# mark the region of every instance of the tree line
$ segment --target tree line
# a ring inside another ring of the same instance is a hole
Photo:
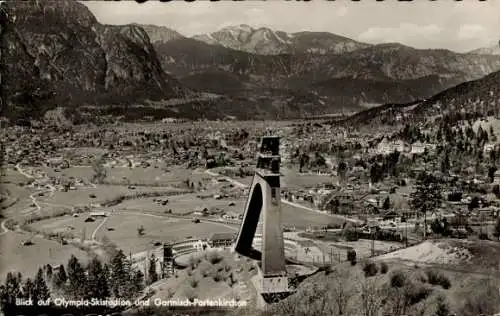
[[[54,266],[48,265],[40,267],[33,278],[24,278],[21,273],[8,272],[4,284],[0,285],[0,306],[8,316],[22,308],[16,304],[16,299],[30,300],[35,308],[44,306],[38,301],[44,301],[55,294],[70,299],[82,299],[87,300],[96,299],[100,300],[115,299],[134,300],[141,294],[147,284],[151,284],[159,279],[156,267],[157,260],[153,255],[149,260],[148,278],[138,269],[132,267],[131,259],[127,258],[122,250],[118,250],[108,263],[104,263],[97,257],[92,258],[87,264],[83,264],[73,254],[65,265]]]

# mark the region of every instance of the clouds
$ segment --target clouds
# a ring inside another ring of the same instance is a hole
[[[460,40],[483,39],[488,37],[488,33],[486,29],[486,28],[481,25],[477,24],[465,24],[460,27],[458,32],[457,37]]]
[[[357,36],[358,40],[372,43],[393,42],[407,43],[411,42],[412,38],[426,38],[430,40],[438,38],[443,29],[435,24],[425,25],[424,26],[410,23],[402,23],[396,27],[372,27]]]

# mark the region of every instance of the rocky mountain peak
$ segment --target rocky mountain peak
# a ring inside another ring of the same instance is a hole
[[[3,38],[7,46],[4,54],[7,76],[2,77],[9,113],[13,115],[27,116],[43,114],[46,110],[60,106],[68,106],[122,104],[152,100],[159,100],[177,97],[183,93],[179,83],[163,71],[147,34],[142,28],[136,25],[114,26],[100,24],[86,6],[75,1],[19,1],[7,3],[5,12],[8,17],[4,26]]]

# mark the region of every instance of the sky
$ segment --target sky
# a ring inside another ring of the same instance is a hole
[[[481,47],[498,45],[500,38],[500,0],[488,0],[484,1],[472,0],[457,1],[451,0],[417,0],[410,2],[364,0],[357,2],[346,0],[327,1],[319,0],[304,2],[272,0],[264,1],[251,0],[234,2],[230,1],[209,2],[200,0],[192,2],[176,1],[163,3],[151,0],[140,5],[134,1],[87,1],[83,2],[102,24],[127,24],[131,23],[150,24],[169,27],[187,36],[213,32],[227,26],[245,24],[255,27],[265,27],[286,32],[313,31],[330,32],[364,42],[373,44],[395,42],[419,48],[444,48],[459,52],[465,52]]]

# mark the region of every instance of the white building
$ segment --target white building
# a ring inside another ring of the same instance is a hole
[[[425,145],[418,141],[411,145],[411,149],[410,153],[413,154],[421,154],[425,152]]]
[[[389,154],[395,151],[402,152],[407,152],[411,151],[411,146],[408,145],[408,144],[401,140],[394,140],[390,141],[386,138],[384,137],[381,142],[377,145],[377,152],[380,154]]]
[[[491,143],[488,143],[484,145],[483,150],[486,153],[488,153],[494,150],[495,150],[495,144]]]

